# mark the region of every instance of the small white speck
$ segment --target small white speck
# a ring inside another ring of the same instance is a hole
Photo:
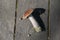
[[[32,36],[30,35],[32,34],[28,34],[28,37]]]

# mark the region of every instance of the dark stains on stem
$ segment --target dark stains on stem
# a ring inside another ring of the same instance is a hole
[[[35,19],[40,27],[41,27],[41,30],[44,31],[46,30],[45,25],[43,22],[43,21],[40,16],[42,14],[46,11],[45,10],[44,8],[35,8],[32,14]]]

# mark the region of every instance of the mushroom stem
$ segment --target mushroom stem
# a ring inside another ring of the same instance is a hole
[[[33,27],[37,33],[38,32],[41,31],[41,27],[40,27],[35,19],[31,14],[29,17],[29,19],[31,22],[33,26]]]

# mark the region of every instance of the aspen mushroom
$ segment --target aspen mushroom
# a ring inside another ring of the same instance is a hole
[[[32,14],[34,10],[35,9],[28,9],[23,15],[21,18],[21,20],[26,19],[28,18],[31,22],[33,26],[33,28],[34,28],[36,32],[40,32],[41,31],[41,27],[40,27]]]

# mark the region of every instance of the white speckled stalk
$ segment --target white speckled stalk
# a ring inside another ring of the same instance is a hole
[[[41,31],[41,27],[39,26],[37,22],[31,14],[29,17],[29,19],[31,22],[33,26],[33,27],[37,33],[38,32]]]

